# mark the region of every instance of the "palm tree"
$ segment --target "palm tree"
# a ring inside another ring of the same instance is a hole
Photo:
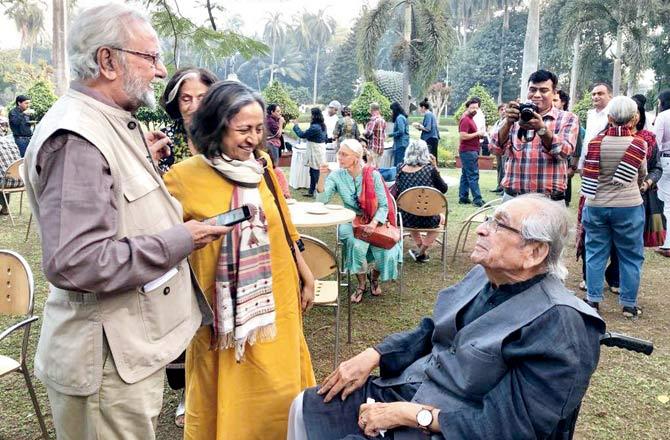
[[[38,2],[27,0],[17,0],[14,4],[5,11],[6,15],[13,19],[18,30],[21,35],[21,39],[20,48],[22,49],[27,46],[30,48],[29,57],[29,63],[32,63],[34,45],[38,40],[44,31],[44,12],[46,5],[36,3]]]
[[[52,4],[53,6],[53,33],[52,56],[55,78],[55,90],[57,95],[63,95],[68,88],[69,78],[69,70],[67,65],[66,44],[66,29],[67,17],[66,0],[53,0]]]
[[[449,22],[447,0],[380,0],[377,7],[371,10],[362,18],[360,36],[357,46],[358,63],[366,78],[370,79],[374,78],[375,61],[378,54],[378,44],[388,28],[388,23],[392,22],[393,14],[397,11],[402,14],[401,29],[394,30],[401,36],[397,47],[402,55],[403,75],[403,107],[409,109],[409,89],[411,83],[422,93],[432,82],[444,64],[453,46],[457,44],[457,37]]]
[[[663,5],[663,0],[640,0],[633,2],[625,2],[618,0],[573,0],[566,5],[566,12],[563,32],[567,35],[576,35],[583,31],[589,36],[594,29],[606,34],[615,44],[615,49],[613,54],[614,64],[612,83],[613,92],[615,96],[621,93],[622,73],[624,59],[624,46],[630,47],[631,51],[626,54],[629,58],[628,65],[634,77],[642,71],[648,61],[645,57],[644,49],[647,45],[652,31],[646,23],[643,17],[653,16]]]
[[[321,9],[317,13],[305,12],[297,19],[297,30],[300,37],[299,42],[302,47],[315,50],[315,63],[313,81],[313,103],[316,103],[318,91],[318,71],[320,55],[321,51],[331,39],[336,25],[335,19],[325,14],[325,9]]]
[[[270,44],[271,50],[271,56],[270,75],[268,85],[272,83],[274,79],[275,67],[274,69],[275,62],[276,48],[279,43],[284,39],[286,30],[286,25],[283,21],[281,12],[276,12],[268,14],[263,35],[263,39]]]
[[[276,47],[276,53],[270,64],[265,63],[265,58],[259,62],[260,71],[259,73],[263,76],[269,72],[271,76],[275,74],[285,79],[290,79],[296,82],[302,82],[304,78],[304,67],[302,56],[298,50],[293,46],[288,44],[283,44]],[[268,85],[272,83],[271,80]]]
[[[520,96],[525,97],[523,92],[527,84],[528,79],[531,74],[537,70],[538,66],[539,48],[540,14],[540,0],[529,0],[528,5],[528,14],[527,25],[524,43],[523,64],[521,77]]]

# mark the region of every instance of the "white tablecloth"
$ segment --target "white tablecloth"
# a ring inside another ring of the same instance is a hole
[[[393,149],[393,143],[386,142],[385,145],[384,152],[382,156],[378,165],[378,168],[389,168],[393,166],[393,160],[394,156]]]
[[[309,168],[304,165],[304,158],[306,146],[302,143],[293,146],[291,163],[290,167],[289,186],[294,189],[305,188],[309,188]],[[335,144],[327,144],[326,157],[327,162],[336,162],[336,153],[333,148]]]

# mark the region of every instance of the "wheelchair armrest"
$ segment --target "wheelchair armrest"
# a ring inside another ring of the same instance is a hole
[[[611,347],[616,347],[640,353],[647,355],[651,355],[654,347],[652,342],[612,332],[607,332],[600,337],[600,344]]]

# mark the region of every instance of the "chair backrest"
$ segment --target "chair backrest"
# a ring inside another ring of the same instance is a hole
[[[23,165],[24,159],[22,158],[15,161],[6,169],[4,178],[10,178],[24,182],[23,181],[19,168]]]
[[[315,279],[319,279],[324,278],[334,273],[338,272],[338,263],[335,253],[323,242],[311,236],[301,235],[301,238],[305,247],[302,256],[312,273]]]
[[[34,299],[34,283],[32,271],[24,258],[17,253],[7,250],[0,250],[0,315],[32,315]]]
[[[438,190],[434,188],[426,186],[417,186],[404,191],[397,197],[397,204],[400,209],[410,214],[418,216],[433,216],[447,213],[448,202],[445,195]]]

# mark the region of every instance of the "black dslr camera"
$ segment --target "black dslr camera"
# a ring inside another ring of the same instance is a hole
[[[539,110],[537,106],[530,101],[526,101],[528,102],[520,103],[519,105],[520,119],[525,122],[527,122],[533,118],[533,113],[537,113]]]

